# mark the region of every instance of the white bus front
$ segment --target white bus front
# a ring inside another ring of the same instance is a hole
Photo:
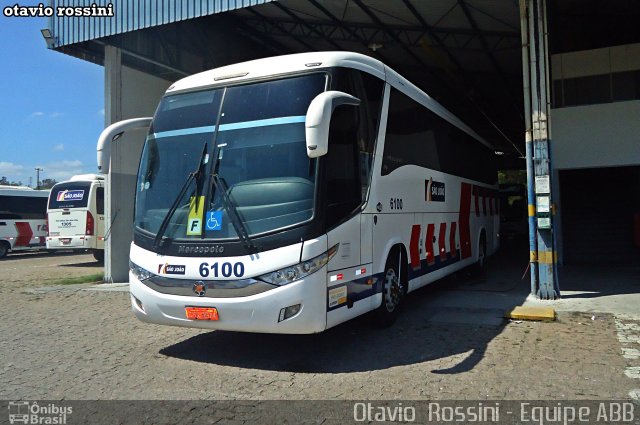
[[[255,332],[310,333],[327,329],[327,264],[336,253],[339,243],[329,243],[326,230],[356,212],[361,202],[361,187],[354,184],[327,183],[326,157],[311,159],[307,152],[305,133],[305,119],[311,103],[320,94],[335,87],[336,76],[325,70],[307,74],[203,90],[191,90],[165,96],[157,109],[142,153],[136,189],[134,240],[130,252],[130,291],[133,311],[140,320],[159,324]],[[341,173],[353,176],[358,173],[357,142],[354,134],[346,150],[334,148],[339,160],[350,162]],[[349,103],[348,96],[338,93],[338,103]],[[360,243],[358,226],[357,240],[352,240],[355,253]],[[330,202],[339,193],[342,199]]]

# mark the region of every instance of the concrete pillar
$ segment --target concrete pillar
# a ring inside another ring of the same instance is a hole
[[[133,217],[136,176],[139,160],[145,137],[145,131],[135,130],[126,133],[112,144],[110,154],[111,158],[105,200],[106,229],[105,234],[105,282],[128,282],[128,261],[129,249],[133,236]],[[124,119],[152,116],[160,99],[171,82],[122,66],[122,52],[114,47],[105,45],[105,126]]]

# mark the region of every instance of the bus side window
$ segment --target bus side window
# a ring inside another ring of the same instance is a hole
[[[102,187],[98,187],[96,193],[96,210],[97,214],[101,215],[104,214],[104,188]]]
[[[384,81],[365,72],[352,69],[337,69],[336,74],[337,85],[335,89],[349,93],[360,99],[361,103],[356,112],[358,121],[357,132],[355,140],[358,146],[357,160],[352,165],[359,168],[361,191],[361,201],[365,200],[371,175],[374,149],[378,131],[384,86]]]
[[[331,227],[341,221],[361,203],[361,195],[359,170],[356,166],[358,155],[358,148],[355,142],[358,124],[356,107],[351,106],[341,106],[336,108],[332,116],[329,134],[329,149],[326,158],[325,179],[327,187],[327,226]]]

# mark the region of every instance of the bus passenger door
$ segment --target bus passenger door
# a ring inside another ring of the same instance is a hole
[[[334,271],[361,265],[360,258],[360,215],[358,214],[329,232],[328,235],[328,246],[331,247],[340,243],[337,254],[331,261],[328,266],[328,271]]]
[[[104,187],[98,186],[96,189],[96,215],[95,219],[96,223],[96,232],[95,234],[97,239],[96,248],[99,249],[104,249],[105,223],[104,206],[105,202],[104,197]]]

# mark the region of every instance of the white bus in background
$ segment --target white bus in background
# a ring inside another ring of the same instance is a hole
[[[47,249],[84,250],[91,250],[96,260],[103,261],[104,255],[104,176],[96,174],[76,175],[67,181],[58,183],[51,188],[47,212],[48,225],[49,227],[46,242]]]
[[[392,324],[406,294],[469,265],[482,269],[488,256],[498,249],[498,201],[493,150],[478,135],[416,86],[377,60],[363,55],[345,52],[319,52],[262,59],[203,72],[178,81],[167,90],[153,118],[142,153],[136,188],[133,241],[130,252],[130,288],[132,308],[139,320],[158,324],[238,331],[278,333],[315,333],[370,311],[385,325]],[[132,123],[121,123],[104,130],[101,141],[122,130]],[[100,155],[104,146],[99,142],[99,169],[108,169]]]
[[[42,249],[46,247],[45,239],[47,234],[46,219],[47,200],[49,196],[49,190],[35,190],[31,188],[22,186],[10,186],[0,185],[0,258],[4,257],[11,251]]]

